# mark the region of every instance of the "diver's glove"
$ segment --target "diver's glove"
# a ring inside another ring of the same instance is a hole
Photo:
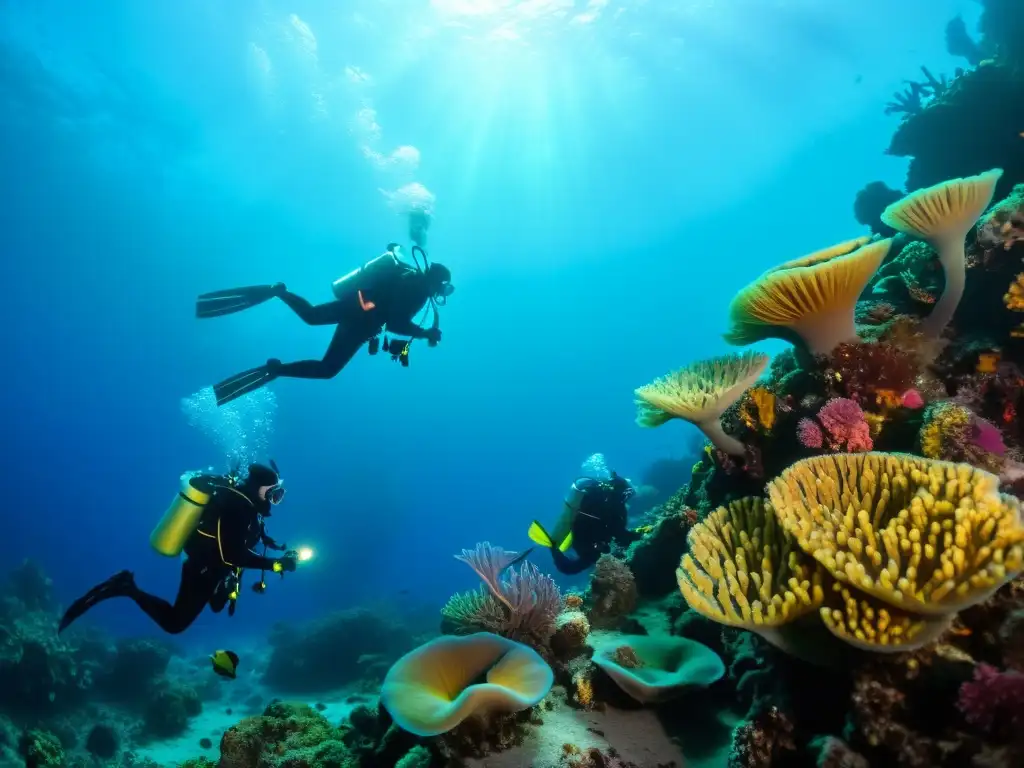
[[[271,285],[273,297],[279,298],[287,293],[287,289],[286,285],[282,282],[278,282]]]
[[[425,330],[424,337],[428,342],[428,346],[435,346],[441,341],[441,332],[439,328],[430,328]]]
[[[273,569],[274,573],[292,572],[296,570],[298,562],[298,556],[297,552],[293,550],[289,550],[278,560],[274,561]]]

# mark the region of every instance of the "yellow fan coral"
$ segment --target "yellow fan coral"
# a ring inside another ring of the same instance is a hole
[[[823,602],[822,574],[820,568],[800,551],[795,540],[778,523],[769,506],[758,497],[748,497],[719,508],[694,527],[689,534],[689,553],[685,554],[676,573],[678,584],[687,603],[697,612],[715,621],[756,631],[781,625],[818,608]]]
[[[899,454],[867,453],[820,456],[798,461],[767,485],[771,504],[782,526],[835,578],[899,609],[925,615],[948,614],[984,599],[1024,567],[1024,527],[1020,522],[1018,501],[999,495],[997,476],[974,467]]]
[[[743,346],[771,337],[787,338],[796,334],[814,354],[827,354],[840,343],[857,339],[854,318],[855,305],[861,293],[888,253],[891,239],[868,243],[868,238],[859,238],[786,263],[765,273],[738,293],[729,308],[730,329],[724,337],[729,344]]]
[[[745,454],[743,444],[725,433],[719,421],[721,414],[741,396],[744,391],[754,383],[770,361],[767,355],[749,352],[741,355],[729,355],[698,362],[673,372],[635,390],[636,401],[638,409],[637,423],[645,427],[656,427],[675,417],[694,423],[721,451],[738,456]]]
[[[991,202],[997,184],[1004,172],[999,168],[976,176],[954,179],[913,193],[887,207],[881,216],[882,222],[900,232],[926,241],[936,248],[945,275],[945,288],[929,316],[922,322],[922,329],[927,336],[938,337],[952,318],[964,291],[966,278],[965,237]]]

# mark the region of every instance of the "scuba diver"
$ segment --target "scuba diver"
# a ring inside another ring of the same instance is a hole
[[[299,557],[295,551],[286,551],[279,559],[265,556],[267,550],[284,551],[286,547],[267,536],[264,520],[284,498],[285,489],[276,466],[272,460],[269,465],[251,464],[244,481],[235,475],[186,475],[182,480],[182,488],[150,536],[151,545],[161,554],[172,557],[185,553],[178,592],[173,604],[139,589],[130,570],[121,571],[74,602],[65,613],[59,625],[59,633],[100,602],[117,597],[131,598],[165,633],[178,634],[189,628],[207,605],[217,614],[230,602],[229,615],[233,615],[244,568],[281,573],[296,570]],[[264,592],[266,584],[261,573],[261,580],[252,586],[255,592]],[[251,549],[262,542],[264,555],[257,554]]]
[[[415,267],[399,261],[399,244],[391,243],[384,253],[332,283],[335,301],[312,306],[306,299],[288,291],[283,283],[226,290],[201,295],[197,300],[196,317],[203,319],[235,313],[278,297],[308,325],[337,325],[334,335],[322,359],[283,363],[277,359],[269,359],[265,365],[242,372],[214,385],[217,405],[223,405],[280,377],[312,379],[330,379],[338,375],[365,343],[369,342],[369,354],[375,354],[381,345],[378,336],[384,331],[409,338],[389,340],[384,336],[383,349],[404,366],[408,365],[409,345],[413,339],[427,339],[429,346],[436,346],[441,338],[438,309],[454,291],[449,270],[441,264],[428,262],[425,252],[418,244],[412,248]],[[429,305],[434,317],[432,327],[423,328],[412,319]],[[423,267],[418,263],[417,252],[423,257]]]
[[[536,520],[531,524],[528,535],[535,543],[550,549],[556,569],[566,575],[578,574],[594,565],[601,555],[610,551],[612,542],[624,546],[641,538],[641,534],[627,528],[627,502],[636,493],[628,481],[613,472],[607,480],[584,477],[574,481],[564,502],[564,512],[550,535]],[[566,553],[571,547],[577,555],[575,559]]]

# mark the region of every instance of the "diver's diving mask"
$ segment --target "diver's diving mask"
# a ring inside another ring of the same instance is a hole
[[[441,305],[445,305],[448,298],[454,293],[455,287],[451,282],[443,282],[434,295],[434,300]]]
[[[279,505],[284,499],[286,492],[283,479],[276,484],[268,488],[263,497],[273,506]]]

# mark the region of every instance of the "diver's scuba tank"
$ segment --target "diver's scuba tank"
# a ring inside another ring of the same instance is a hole
[[[332,291],[336,299],[341,302],[350,303],[355,307],[359,306],[359,293],[371,291],[400,270],[401,264],[398,259],[397,250],[399,246],[393,242],[384,253],[336,280],[332,284]]]
[[[153,548],[161,554],[170,557],[179,556],[189,538],[196,529],[213,492],[208,482],[200,476],[187,473],[181,477],[181,488],[157,525],[151,533],[150,542]]]
[[[578,478],[571,486],[565,497],[565,508],[574,516],[579,512],[583,499],[588,488],[593,486],[594,481],[590,478]]]

